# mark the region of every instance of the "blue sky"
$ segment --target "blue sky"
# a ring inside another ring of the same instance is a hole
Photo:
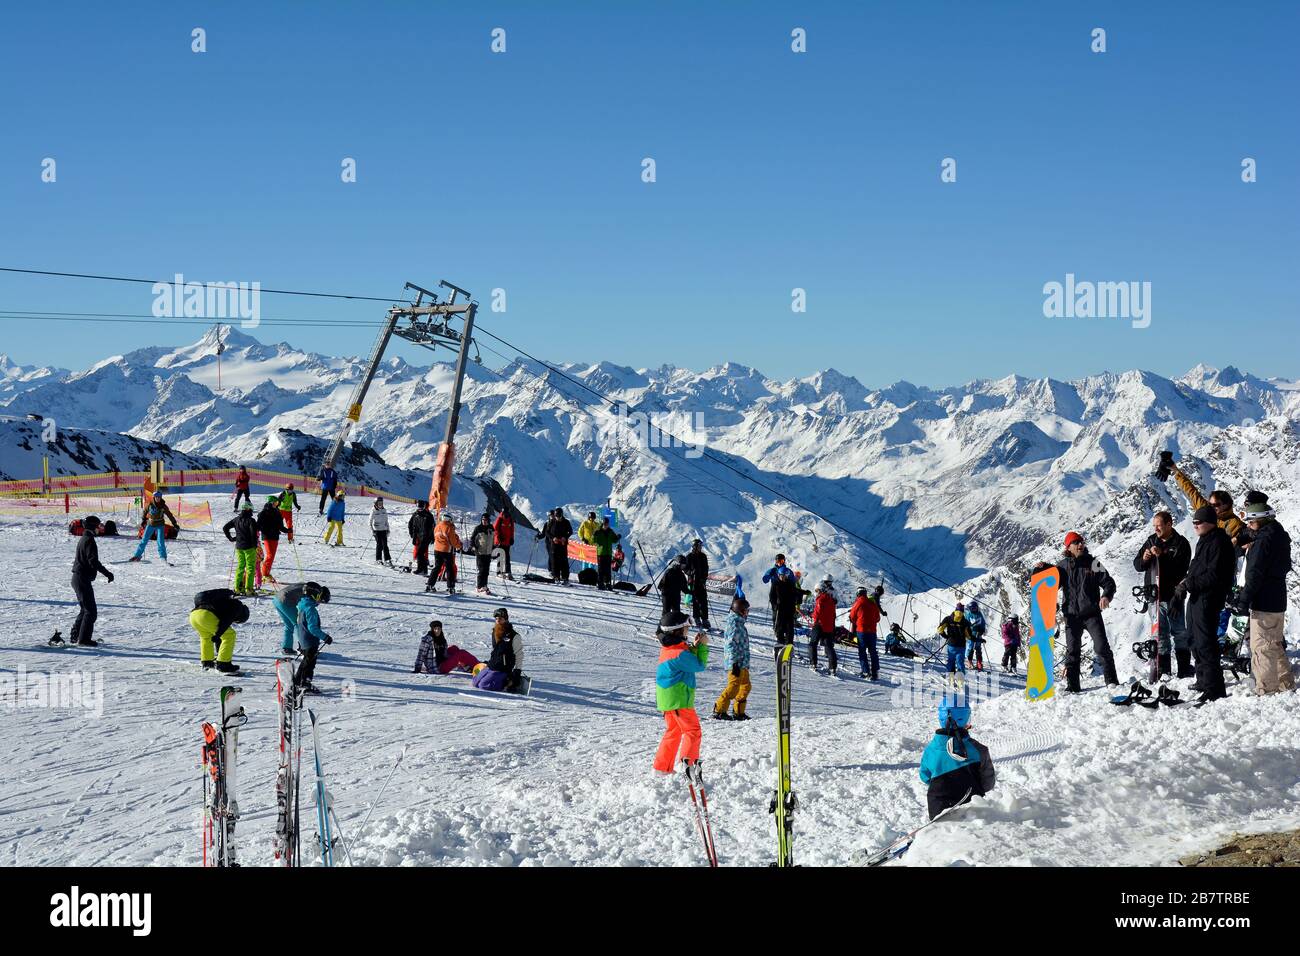
[[[902,379],[937,385],[1016,372],[1062,378],[1138,366],[1174,375],[1201,361],[1300,378],[1295,277],[1300,244],[1296,57],[1288,47],[1300,24],[1297,4],[1097,3],[547,4],[325,3],[45,4],[6,11],[0,65],[6,99],[0,156],[0,266],[151,277],[258,281],[269,287],[395,296],[407,279],[429,287],[445,277],[487,301],[492,288],[506,289],[508,312],[480,312],[485,326],[545,359],[704,368],[731,359],[784,379],[833,366],[874,386]],[[79,324],[0,318],[1,349],[20,362],[81,367],[114,351],[197,339],[196,326]],[[149,313],[149,287],[0,275],[0,310]],[[275,328],[274,317],[381,320],[384,305],[264,296],[261,338],[337,354],[365,352],[373,334],[366,328]],[[1152,282],[1152,323],[1042,317],[1042,285],[1070,273],[1087,280]],[[1259,182],[1240,182],[1242,157],[1258,160]],[[807,29],[808,53],[790,52],[791,28]],[[942,158],[958,160],[958,182],[939,182]],[[205,27],[209,52],[191,53],[190,30]],[[1090,52],[1092,28],[1107,29],[1108,53]],[[358,183],[340,182],[342,158],[357,159]],[[58,182],[40,182],[42,158],[56,158]],[[506,29],[507,53],[490,53],[492,28]],[[807,289],[807,313],[790,311],[792,288]],[[641,160],[655,158],[658,182],[641,182]]]

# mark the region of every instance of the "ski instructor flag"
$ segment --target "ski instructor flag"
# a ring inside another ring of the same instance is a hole
[[[1027,652],[1027,672],[1026,697],[1031,701],[1051,698],[1054,693],[1054,665],[1053,642],[1056,630],[1057,602],[1060,575],[1057,567],[1049,567],[1031,576],[1029,593],[1030,630]]]

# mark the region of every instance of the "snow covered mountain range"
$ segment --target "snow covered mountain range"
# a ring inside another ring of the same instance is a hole
[[[937,389],[900,382],[875,390],[833,369],[783,383],[731,362],[699,373],[671,367],[638,370],[606,363],[561,365],[566,377],[523,359],[498,370],[473,365],[468,372],[458,442],[457,472],[496,481],[534,522],[558,504],[572,517],[608,500],[621,512],[623,528],[654,566],[702,536],[715,566],[760,574],[778,549],[791,555],[794,566],[855,582],[883,575],[895,591],[935,589],[941,580],[994,596],[1037,555],[1055,552],[1063,531],[1078,526],[1099,542],[1116,535],[1116,553],[1137,545],[1155,507],[1169,506],[1185,518],[1181,495],[1155,487],[1149,476],[1160,450],[1168,448],[1209,487],[1222,485],[1240,497],[1249,486],[1269,491],[1286,519],[1300,475],[1300,384],[1200,365],[1176,380],[1137,370],[1066,381],[1015,376]],[[81,372],[17,367],[0,356],[0,409],[7,413],[0,469],[8,477],[34,477],[40,467],[12,450],[31,441],[31,412],[70,426],[164,444],[176,453],[290,470],[309,469],[338,428],[365,359],[330,357],[262,341],[226,327],[219,379],[215,333],[181,349],[151,347],[108,358]],[[443,362],[421,367],[392,356],[383,361],[353,437],[360,445],[341,470],[345,478],[423,494],[446,420],[453,367]],[[83,453],[63,470],[92,470],[94,455]],[[853,532],[844,534],[805,507]],[[682,446],[672,435],[707,446]]]

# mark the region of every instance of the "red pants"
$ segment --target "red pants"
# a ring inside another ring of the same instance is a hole
[[[280,513],[287,531],[287,538],[291,543],[293,539],[293,529],[292,510],[281,510]]]
[[[459,669],[470,671],[480,662],[474,655],[452,644],[447,650],[443,663],[438,668],[440,674],[447,674],[454,670]]]
[[[692,707],[677,710],[663,712],[666,728],[656,753],[654,761],[654,769],[666,772],[673,770],[679,756],[692,763],[699,759],[702,733],[698,715]]]
[[[264,539],[262,545],[265,555],[260,571],[262,578],[271,578],[271,570],[278,546],[278,539]]]

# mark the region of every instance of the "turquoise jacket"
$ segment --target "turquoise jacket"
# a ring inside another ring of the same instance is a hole
[[[317,603],[304,594],[297,606],[298,616],[297,614],[298,627],[304,632],[313,636],[319,641],[323,641],[326,635],[321,627]]]

